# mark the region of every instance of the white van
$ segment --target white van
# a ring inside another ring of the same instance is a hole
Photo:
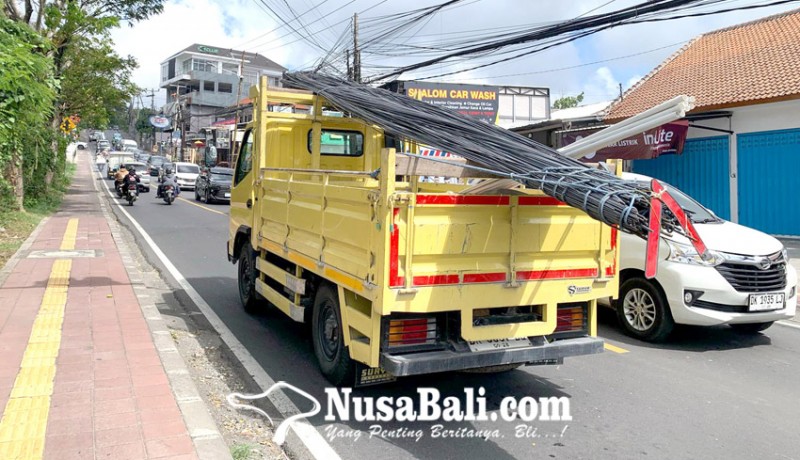
[[[174,172],[178,186],[182,189],[187,189],[194,190],[197,179],[200,173],[200,169],[198,165],[186,162],[175,162],[173,164]]]
[[[137,150],[138,150],[138,145],[136,141],[128,139],[124,139],[122,142],[122,150],[125,151],[133,152]]]
[[[622,326],[629,335],[646,341],[662,341],[669,335],[675,324],[706,326],[728,324],[741,333],[754,333],[765,330],[778,320],[794,318],[797,301],[797,273],[789,262],[788,253],[780,241],[759,231],[720,219],[712,212],[673,186],[662,182],[665,187],[687,213],[708,249],[705,259],[700,257],[688,239],[680,235],[661,238],[657,276],[649,280],[644,277],[646,241],[639,237],[625,233],[621,235],[619,299],[613,303]],[[652,178],[624,172],[623,178],[649,184]]]

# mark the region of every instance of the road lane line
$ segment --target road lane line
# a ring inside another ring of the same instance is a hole
[[[180,197],[178,197],[178,199],[185,202],[211,212],[219,214],[227,217],[227,214],[210,208],[206,206],[199,204],[184,198]]]
[[[629,352],[629,350],[624,349],[620,347],[610,344],[606,342],[605,344],[604,342],[604,347],[606,350],[614,352],[620,354],[624,354]]]
[[[118,203],[118,208],[140,235],[167,270],[202,313],[214,329],[219,333],[220,337],[251,376],[257,385],[263,390],[271,387],[276,383],[226,325],[203,298],[174,265],[146,231],[123,206]],[[330,460],[340,460],[342,459],[316,427],[305,420],[295,420],[290,426],[290,430],[301,442],[312,458]],[[287,417],[301,413],[297,407],[286,395],[282,390],[275,390],[267,397],[284,417]],[[106,190],[114,202],[114,196],[106,184]],[[293,436],[287,436],[287,443],[291,440]]]
[[[776,322],[776,324],[783,326],[789,327],[791,328],[800,329],[800,323],[798,323],[788,320],[781,320]]]
[[[46,288],[36,317],[34,322],[18,373],[0,420],[0,459],[12,458],[39,459],[43,457],[47,424],[56,371],[56,361],[61,343],[62,329],[72,262],[70,259],[56,259],[53,264]],[[60,248],[64,250],[74,250],[78,224],[77,217],[69,220]]]

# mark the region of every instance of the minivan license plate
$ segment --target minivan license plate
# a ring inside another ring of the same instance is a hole
[[[785,303],[784,299],[786,294],[782,293],[772,293],[770,294],[753,294],[749,295],[749,311],[764,311],[775,310],[784,308]]]
[[[499,339],[479,341],[468,341],[469,349],[474,352],[485,351],[509,349],[531,346],[531,341],[527,338],[513,338],[511,339]]]

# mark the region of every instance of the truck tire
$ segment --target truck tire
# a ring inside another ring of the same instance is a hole
[[[238,284],[240,300],[244,309],[248,313],[253,313],[257,311],[259,306],[259,297],[255,289],[256,272],[255,261],[255,254],[249,242],[246,242],[241,249],[239,256],[237,274],[238,272]]]
[[[321,372],[333,385],[338,386],[345,384],[351,385],[354,381],[355,373],[355,365],[349,354],[349,349],[345,346],[344,341],[340,307],[336,288],[328,284],[322,284],[316,294],[313,308],[312,323],[312,337],[314,350]]]
[[[731,324],[732,329],[736,332],[740,334],[755,334],[763,331],[767,329],[773,325],[774,321],[759,323],[735,324]]]
[[[625,280],[620,287],[619,299],[615,303],[618,319],[627,334],[638,339],[650,342],[662,342],[668,337],[674,328],[674,321],[667,301],[659,286],[653,282],[640,277],[635,277]]]

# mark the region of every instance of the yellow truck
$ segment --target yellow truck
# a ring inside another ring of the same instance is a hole
[[[450,371],[493,372],[521,366],[562,363],[565,357],[602,352],[604,343],[596,335],[596,301],[617,295],[617,231],[536,190],[520,188],[488,194],[470,193],[475,188],[464,184],[429,183],[418,180],[435,168],[410,161],[395,151],[396,142],[379,127],[349,116],[331,116],[322,97],[306,92],[270,88],[264,79],[250,91],[255,117],[245,130],[236,164],[231,193],[228,260],[238,265],[239,298],[249,312],[268,302],[296,321],[309,323],[320,371],[335,385],[377,383],[403,376]]]

